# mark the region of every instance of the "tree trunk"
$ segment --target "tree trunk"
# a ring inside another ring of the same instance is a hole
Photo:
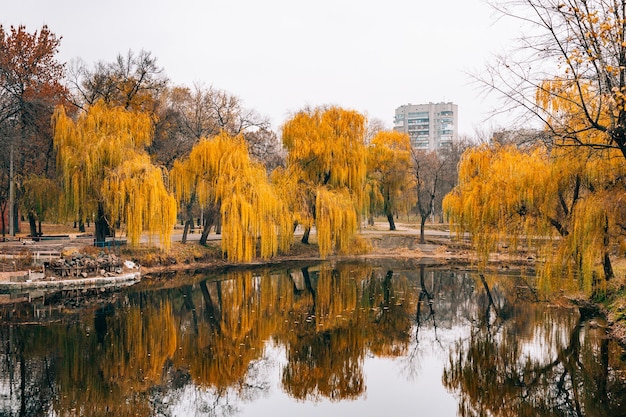
[[[420,226],[420,244],[424,244],[425,242],[425,223],[427,219],[428,216],[421,215]]]
[[[5,222],[6,204],[7,203],[2,203],[4,204],[0,204],[0,215],[2,230],[2,236],[5,237],[7,232],[7,226]]]
[[[487,313],[488,315],[489,308],[491,305],[496,313],[497,317],[501,317],[501,314],[499,309],[495,303],[490,290],[488,286],[487,282],[483,274],[481,273],[480,272],[479,276],[487,295],[488,299],[489,305],[487,308]]]
[[[220,205],[210,205],[207,210],[207,211],[204,215],[204,226],[202,234],[200,240],[200,244],[205,246],[207,241],[208,235],[211,228],[216,222],[221,220],[220,211]]]
[[[388,230],[395,231],[396,229],[396,228],[394,220],[393,215],[391,212],[387,212],[386,214],[390,229]]]
[[[396,228],[391,207],[390,197],[389,194],[389,190],[387,190],[387,194],[385,198],[384,205],[384,211],[389,223],[390,228],[391,232],[396,230]]]
[[[31,237],[35,237],[38,235],[37,232],[37,226],[35,214],[29,211],[28,216],[30,235]]]
[[[80,233],[84,233],[86,231],[85,226],[85,225],[82,219],[79,220],[78,229]]]
[[[311,227],[306,227],[305,226],[304,231],[301,241],[304,244],[309,244],[309,239]]]
[[[104,208],[103,203],[98,203],[96,218],[94,222],[95,226],[95,243],[104,243],[107,237],[110,233],[110,228],[108,222],[105,217]]]
[[[186,244],[187,239],[187,235],[190,228],[190,221],[193,222],[193,219],[185,221],[183,232],[182,236],[181,241],[182,244]]]
[[[193,227],[192,206],[193,203],[190,203],[185,206],[185,210],[186,220],[184,224],[184,228],[181,240],[181,243],[186,244],[187,239],[187,235],[189,231],[189,229]]]
[[[604,272],[605,280],[608,281],[614,277],[614,273],[610,259],[609,253],[605,252],[603,260],[603,268]]]
[[[206,246],[206,244],[211,227],[213,226],[214,220],[213,216],[209,215],[208,214],[205,218],[204,223],[205,221],[204,226],[200,239],[199,243],[204,246]]]
[[[610,243],[609,231],[608,218],[609,217],[605,216],[604,237],[603,241],[605,249],[603,260],[603,267],[605,280],[608,281],[614,277],[614,273],[610,259],[608,248]]]

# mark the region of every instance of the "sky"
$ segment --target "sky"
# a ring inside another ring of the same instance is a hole
[[[268,117],[276,131],[294,113],[306,106],[336,105],[364,113],[370,119],[378,119],[391,129],[395,110],[400,105],[436,102],[453,102],[459,106],[459,134],[470,136],[502,127],[506,120],[489,117],[500,104],[499,96],[486,95],[468,74],[480,74],[495,55],[511,47],[519,29],[511,22],[502,21],[483,0],[320,0],[304,2],[297,0],[110,0],[103,2],[84,0],[22,0],[5,2],[0,13],[0,23],[6,27],[24,25],[32,33],[46,23],[53,33],[62,37],[58,60],[66,63],[79,58],[92,67],[97,61],[112,62],[119,53],[150,51],[164,70],[172,85],[192,86],[197,83],[227,91],[241,99],[244,106]]]

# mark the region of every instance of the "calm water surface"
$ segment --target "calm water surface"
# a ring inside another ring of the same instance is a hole
[[[580,317],[579,311],[538,303],[525,278],[512,276],[480,276],[466,272],[431,268],[409,263],[370,261],[363,263],[323,263],[284,269],[258,269],[189,278],[178,287],[140,283],[95,306],[80,310],[53,304],[3,307],[0,329],[0,416],[377,416],[388,415],[399,416],[626,416],[626,354],[608,338],[601,319]]]

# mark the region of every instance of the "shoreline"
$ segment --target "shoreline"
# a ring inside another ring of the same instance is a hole
[[[129,272],[114,276],[100,276],[83,278],[83,277],[67,279],[58,278],[50,278],[38,280],[14,281],[0,280],[0,291],[6,291],[43,290],[62,290],[119,286],[131,285],[140,281],[142,273],[139,270],[134,272]]]

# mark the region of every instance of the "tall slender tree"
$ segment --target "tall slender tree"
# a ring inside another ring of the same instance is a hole
[[[382,203],[382,207],[376,207],[376,204],[370,204],[370,211],[380,210],[381,208],[389,223],[390,230],[396,230],[394,218],[402,207],[407,211],[411,205],[411,196],[416,195],[410,191],[413,179],[411,173],[411,148],[409,136],[400,132],[383,130],[378,132],[373,138],[368,147],[368,182],[370,182],[372,193],[369,201]]]

